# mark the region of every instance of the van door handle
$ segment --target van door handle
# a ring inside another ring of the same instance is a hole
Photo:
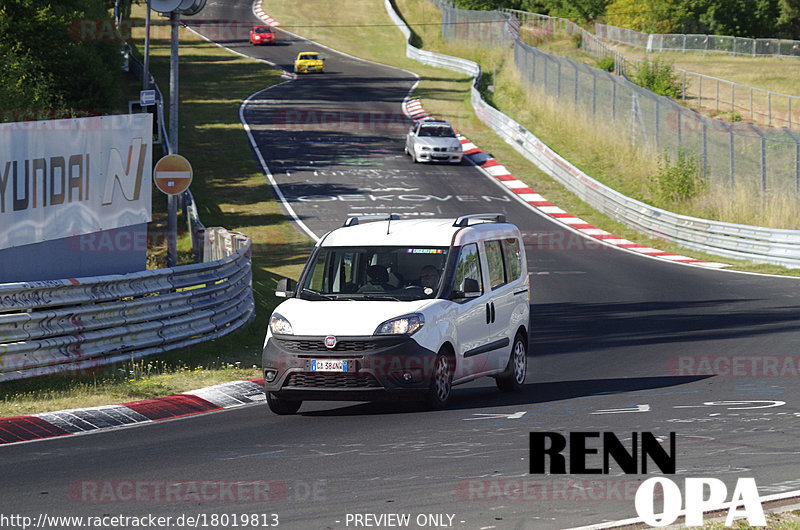
[[[487,303],[486,306],[486,323],[487,325],[491,323],[491,312],[489,303]]]
[[[491,322],[494,323],[495,321],[495,316],[496,316],[494,303],[492,301],[491,303]]]

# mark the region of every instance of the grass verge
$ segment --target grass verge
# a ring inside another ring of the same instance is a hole
[[[405,40],[386,14],[381,0],[348,0],[346,10],[339,4],[329,4],[321,0],[313,0],[290,6],[278,0],[262,0],[263,11],[281,22],[281,27],[345,52],[367,59],[415,71],[420,75],[420,84],[415,92],[428,112],[452,122],[460,132],[498,159],[518,178],[562,208],[596,226],[640,244],[700,259],[730,263],[736,270],[785,275],[800,275],[800,271],[793,271],[781,267],[727,259],[682,248],[675,243],[642,235],[596,211],[537,168],[476,118],[469,102],[470,81],[464,76],[442,69],[427,67],[405,57]],[[655,165],[655,153],[639,153],[613,140],[618,134],[599,134],[603,141],[600,147],[592,148],[585,143],[586,136],[575,142],[575,126],[565,119],[563,106],[553,107],[545,113],[550,115],[550,127],[542,125],[522,86],[514,77],[511,56],[508,50],[484,48],[442,41],[440,34],[440,12],[427,0],[394,0],[397,10],[412,29],[412,43],[425,49],[478,61],[484,70],[483,86],[495,85],[494,94],[484,92],[488,101],[525,125],[545,142],[588,174],[602,181],[603,175],[617,176],[618,171],[627,171],[631,176],[633,195],[641,196],[646,192],[643,177]],[[308,20],[315,20],[315,27],[308,26]]]
[[[279,73],[262,63],[237,56],[204,41],[185,30],[181,30],[180,69],[180,111],[179,152],[192,163],[194,170],[192,191],[197,201],[202,221],[207,226],[221,226],[247,234],[253,241],[253,286],[256,305],[256,319],[245,328],[219,340],[93,372],[8,382],[0,385],[0,417],[107,404],[167,395],[226,381],[258,377],[266,318],[277,303],[273,293],[279,276],[297,277],[313,244],[285,219],[251,151],[248,140],[239,120],[238,111],[241,101],[256,91],[280,82]],[[156,80],[165,92],[169,82],[169,40],[151,41],[151,68]],[[164,228],[166,196],[154,188],[154,222],[150,225],[151,236]],[[144,18],[144,8],[140,5],[134,5],[133,17]],[[133,42],[136,55],[141,56],[142,43]],[[140,19],[133,27],[144,26]]]

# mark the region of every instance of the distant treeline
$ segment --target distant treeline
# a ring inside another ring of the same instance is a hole
[[[103,113],[109,110],[117,98],[122,60],[122,41],[116,33],[112,13],[116,0],[1,0],[0,5],[0,121],[5,122],[76,115],[81,116]]]
[[[493,9],[504,7],[571,19],[577,23],[599,22],[649,33],[695,33],[757,38],[775,38],[800,39],[800,0],[455,0],[456,6],[463,9]]]

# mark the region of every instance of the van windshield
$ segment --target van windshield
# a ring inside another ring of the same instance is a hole
[[[312,300],[336,299],[363,300],[386,300],[409,301],[435,297],[439,289],[448,251],[447,247],[333,247],[323,248],[315,255],[299,294],[300,298]]]

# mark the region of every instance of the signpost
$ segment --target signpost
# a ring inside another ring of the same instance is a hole
[[[169,13],[171,30],[170,77],[169,141],[169,151],[170,155],[178,156],[178,68],[179,46],[179,14],[194,15],[204,8],[206,0],[149,0],[150,9],[163,13]],[[175,195],[186,189],[191,181],[191,167],[185,159],[181,158],[188,167],[188,178],[177,176],[165,179],[165,183],[174,183],[166,186],[166,190],[174,190],[183,185],[181,191],[167,191],[159,186],[161,190],[168,194],[167,243],[167,267],[173,267],[177,265],[177,199]],[[154,178],[158,187],[159,180],[155,171]],[[185,171],[177,171],[176,173],[185,173]],[[168,165],[175,163],[170,161]]]
[[[156,164],[153,173],[154,183],[159,190],[168,195],[177,195],[185,191],[191,183],[193,176],[193,170],[188,160],[181,155],[173,154],[162,157]]]
[[[153,89],[146,90],[140,90],[140,106],[144,107],[154,105],[156,104],[156,91]]]

